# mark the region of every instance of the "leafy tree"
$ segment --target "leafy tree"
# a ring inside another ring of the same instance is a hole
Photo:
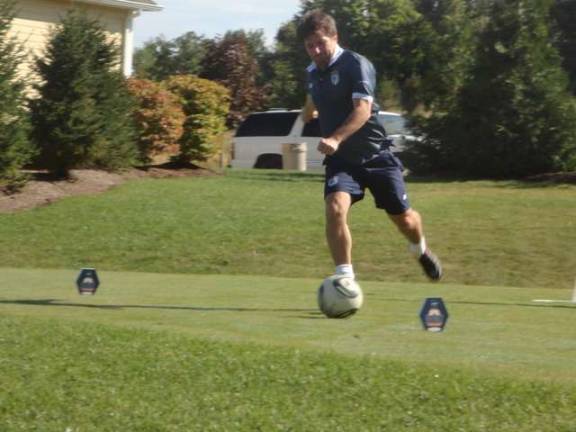
[[[277,48],[280,54],[275,62],[282,85],[278,91],[272,93],[277,99],[282,92],[282,88],[293,88],[295,83],[298,90],[294,93],[304,100],[305,92],[304,84],[305,78],[304,69],[309,62],[301,41],[296,37],[295,30],[303,15],[313,9],[321,9],[333,15],[338,25],[340,43],[343,47],[352,49],[364,55],[370,59],[380,74],[380,83],[386,83],[387,88],[381,95],[399,94],[402,106],[408,110],[412,110],[419,104],[418,93],[422,70],[425,66],[426,53],[423,49],[429,35],[422,26],[421,16],[416,10],[411,0],[360,0],[352,2],[345,0],[308,0],[302,3],[301,10],[290,23],[283,25],[277,36]]]
[[[135,111],[135,121],[137,126],[138,136],[137,143],[139,151],[139,160],[144,163],[150,163],[154,156],[162,154],[179,154],[179,140],[182,135],[185,116],[177,96],[165,89],[159,84],[150,80],[130,79],[128,85],[130,91],[137,101],[138,105]]]
[[[175,50],[175,55],[173,61],[173,69],[171,75],[196,74],[200,72],[202,66],[202,62],[206,54],[206,41],[204,37],[196,34],[195,32],[190,31],[174,39],[173,43]]]
[[[1,1],[0,6],[0,188],[9,191],[14,191],[24,184],[25,179],[20,170],[31,158],[33,150],[28,138],[29,130],[29,123],[27,114],[24,108],[25,103],[23,94],[24,84],[18,77],[17,68],[22,58],[22,53],[16,42],[7,35],[14,17],[14,1]]]
[[[229,127],[234,127],[249,113],[259,109],[264,105],[265,95],[261,88],[257,86],[256,79],[259,74],[259,66],[251,51],[246,34],[242,32],[228,33],[222,38],[217,38],[207,43],[207,53],[204,59],[201,77],[218,82],[230,90],[231,102],[227,123]]]
[[[30,103],[35,138],[40,150],[39,165],[61,176],[68,176],[71,168],[84,168],[117,169],[128,166],[133,162],[136,152],[134,141],[133,101],[125,85],[124,79],[118,67],[119,54],[115,44],[107,40],[106,33],[98,22],[77,11],[71,11],[63,19],[60,25],[56,27],[43,57],[37,59],[36,70],[41,79],[35,88],[39,96]]]
[[[576,164],[576,108],[573,99],[567,91],[567,78],[560,65],[560,56],[551,45],[548,25],[551,0],[535,2],[524,0],[501,0],[488,5],[486,25],[480,34],[475,56],[475,63],[465,81],[454,105],[448,112],[431,118],[427,130],[434,148],[426,148],[435,157],[436,167],[471,176],[482,177],[521,177],[551,171],[573,169]]]
[[[223,37],[217,37],[207,44],[213,46],[223,39],[243,39],[246,43],[248,51],[248,55],[254,59],[257,64],[255,81],[255,85],[268,94],[268,87],[270,83],[272,75],[271,68],[271,61],[275,53],[267,47],[264,31],[262,29],[256,30],[246,30],[241,29],[237,30],[231,30],[226,32]]]
[[[178,97],[186,117],[184,124],[184,131],[179,141],[180,153],[175,161],[185,164],[195,161],[205,161],[215,152],[214,143],[217,137],[226,130],[225,121],[229,109],[230,101],[229,91],[218,83],[191,75],[172,76],[164,82],[165,87]]]
[[[243,37],[246,39],[251,55],[259,60],[261,56],[265,55],[268,51],[266,44],[264,31],[262,29],[256,30],[246,30],[241,29],[237,30],[231,30],[226,32],[224,37]]]
[[[199,74],[201,65],[206,52],[206,40],[202,37],[193,32],[188,32],[183,35],[172,40],[167,40],[163,37],[158,37],[144,44],[142,48],[136,50],[134,55],[135,75],[140,78],[161,81],[172,75],[191,74]]]
[[[159,37],[144,43],[143,47],[135,49],[133,58],[134,64],[134,76],[141,79],[162,80],[171,74],[173,51],[172,43],[163,37]]]
[[[281,26],[277,33],[275,51],[272,55],[269,64],[270,69],[269,92],[269,106],[296,109],[301,108],[304,104],[306,93],[305,82],[306,76],[305,69],[310,62],[301,42],[297,37],[297,22],[296,18]]]
[[[421,15],[417,24],[420,28],[422,57],[421,62],[417,69],[420,80],[420,86],[417,99],[426,113],[446,112],[454,102],[459,91],[474,60],[475,33],[475,18],[472,9],[467,0],[446,0],[439,2],[435,0],[415,0],[416,9]]]
[[[295,73],[291,62],[281,55],[276,55],[271,62],[271,73],[272,77],[268,87],[269,93],[268,106],[277,108],[298,109],[302,107],[304,103],[305,97],[303,90],[303,85],[300,85],[299,80],[295,77]]]

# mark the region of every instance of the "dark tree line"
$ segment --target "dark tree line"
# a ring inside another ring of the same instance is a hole
[[[443,172],[476,177],[521,177],[544,172],[576,170],[576,112],[574,94],[576,90],[576,0],[355,0],[303,0],[297,14],[279,28],[273,49],[266,46],[262,32],[231,31],[210,40],[191,31],[173,40],[156,38],[137,51],[135,59],[137,77],[162,82],[174,76],[195,76],[220,83],[231,94],[227,126],[233,128],[249,112],[272,107],[301,108],[305,98],[305,69],[309,61],[295,30],[304,13],[318,7],[334,15],[339,25],[341,45],[366,55],[375,65],[379,74],[378,102],[384,108],[403,112],[424,138],[410,147],[407,155],[414,170],[422,172]],[[18,169],[30,160],[36,147],[43,162],[62,172],[78,164],[73,153],[69,164],[62,165],[63,157],[54,158],[60,148],[65,148],[68,139],[85,141],[80,157],[89,165],[114,168],[129,163],[134,148],[122,145],[134,136],[134,127],[126,118],[130,109],[120,75],[114,72],[114,50],[90,24],[74,24],[74,16],[68,17],[68,32],[53,40],[45,58],[37,61],[37,72],[45,81],[36,88],[42,99],[31,103],[29,116],[24,108],[23,81],[15,71],[21,55],[16,44],[7,36],[13,5],[7,0],[1,1],[0,16],[0,152],[0,182],[17,183]],[[73,51],[79,40],[87,44],[81,47],[96,56],[96,61]],[[85,25],[99,44],[89,44],[81,27]],[[77,74],[63,79],[73,66]]]
[[[520,177],[547,171],[576,169],[576,118],[574,96],[576,89],[576,0],[355,0],[302,0],[299,12],[278,30],[274,49],[266,49],[261,33],[230,32],[211,41],[191,33],[171,41],[158,39],[147,44],[138,56],[155,49],[160,63],[173,70],[183,69],[186,62],[200,76],[221,82],[231,90],[233,105],[229,124],[234,125],[250,111],[268,107],[300,108],[305,100],[304,71],[309,61],[296,34],[297,23],[307,11],[319,8],[331,13],[338,23],[341,44],[365,55],[373,62],[379,74],[378,101],[383,108],[401,111],[409,117],[413,128],[424,136],[425,140],[412,145],[407,155],[414,170],[483,177]],[[159,60],[164,52],[171,52],[173,62]],[[140,73],[154,73],[139,62]],[[185,45],[182,41],[194,39],[194,44]],[[195,54],[194,61],[189,61],[191,48]]]

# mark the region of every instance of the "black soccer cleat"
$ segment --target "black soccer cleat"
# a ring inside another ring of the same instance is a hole
[[[432,253],[429,249],[425,249],[427,250],[422,254],[418,260],[421,265],[423,269],[425,274],[433,281],[437,281],[441,279],[442,275],[442,269],[440,261],[436,255]]]

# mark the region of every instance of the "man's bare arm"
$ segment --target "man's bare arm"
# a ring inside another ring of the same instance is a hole
[[[307,96],[306,101],[301,113],[302,118],[305,124],[306,123],[307,123],[317,116],[317,111],[315,106],[310,96]]]
[[[340,127],[333,132],[331,136],[321,139],[318,147],[318,151],[323,154],[330,155],[336,152],[340,144],[356,132],[367,122],[371,115],[372,103],[370,100],[360,99],[354,99],[354,108],[348,117]]]

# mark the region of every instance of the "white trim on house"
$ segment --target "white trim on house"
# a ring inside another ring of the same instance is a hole
[[[126,77],[130,77],[133,72],[133,65],[134,37],[133,26],[134,18],[140,14],[140,11],[136,10],[131,12],[127,15],[124,27],[124,31],[122,53],[122,71]]]
[[[115,7],[146,11],[159,11],[164,8],[160,5],[146,2],[142,2],[135,0],[75,0],[79,2]]]

